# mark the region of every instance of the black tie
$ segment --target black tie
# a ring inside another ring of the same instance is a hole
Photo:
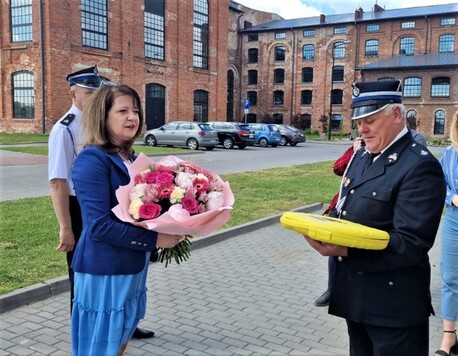
[[[373,161],[380,153],[368,153],[367,156],[364,167],[363,172],[363,173],[372,165]]]

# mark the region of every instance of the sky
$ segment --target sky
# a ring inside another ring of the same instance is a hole
[[[316,16],[322,14],[328,15],[335,14],[353,13],[355,9],[362,7],[365,12],[371,11],[375,3],[388,10],[412,7],[456,3],[456,0],[281,0],[234,0],[237,2],[254,9],[276,13],[286,19]]]

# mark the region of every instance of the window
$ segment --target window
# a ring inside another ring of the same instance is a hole
[[[284,69],[275,69],[274,72],[274,84],[283,84],[284,82],[285,73]]]
[[[311,128],[311,115],[309,114],[303,114],[302,113],[301,118],[302,124],[301,122],[302,129],[306,130]]]
[[[390,81],[395,80],[395,78],[389,77],[380,77],[382,78],[378,78],[377,81]]]
[[[303,33],[303,37],[315,37],[316,33],[316,30],[314,29],[307,29],[309,30],[304,30]]]
[[[454,52],[455,42],[455,35],[451,34],[447,34],[439,36],[439,47],[438,51],[442,53],[447,52]]]
[[[160,60],[165,60],[164,53],[164,0],[145,0],[144,25],[144,43],[145,57]]]
[[[208,122],[208,92],[201,90],[198,90],[194,91],[194,116],[193,120],[199,122]]]
[[[380,28],[379,24],[368,24],[366,27],[366,32],[378,32]]]
[[[415,28],[415,21],[406,21],[401,23],[401,29],[411,29]]]
[[[405,37],[400,40],[400,54],[403,55],[413,55],[414,53],[414,47],[415,41],[413,37]]]
[[[35,115],[34,110],[35,105],[34,102],[34,75],[30,72],[24,71],[12,73],[13,95],[13,118],[21,118],[27,119],[34,118]]]
[[[331,130],[339,130],[341,126],[342,120],[342,115],[338,114],[332,114],[331,117]]]
[[[343,103],[343,90],[339,89],[333,89],[331,93],[331,103],[339,105]]]
[[[258,34],[256,33],[254,34],[248,34],[248,41],[258,41]]]
[[[403,92],[403,96],[406,97],[421,97],[421,89],[422,81],[420,78],[416,77],[412,77],[404,79]]]
[[[273,96],[273,103],[275,106],[279,106],[284,104],[284,92],[282,91],[274,91]]]
[[[439,110],[435,112],[434,119],[434,129],[433,133],[436,134],[444,134],[445,130],[445,113],[443,110]]]
[[[301,93],[301,105],[311,105],[312,103],[313,92],[310,90],[302,90]]]
[[[444,18],[440,20],[440,26],[444,27],[445,26],[454,26],[455,24],[455,18]]]
[[[256,106],[257,104],[257,92],[255,91],[248,91],[247,93],[247,97],[250,103],[250,106]]]
[[[309,67],[304,67],[306,68],[302,68],[302,82],[305,83],[312,83],[313,81],[313,68]]]
[[[332,81],[335,82],[343,82],[344,80],[344,67],[342,66],[334,66],[332,72]]]
[[[302,55],[303,59],[306,60],[313,60],[314,58],[315,50],[315,46],[311,44],[308,44],[303,46]]]
[[[84,46],[107,50],[108,48],[108,15],[107,0],[81,0],[81,17],[82,39],[82,45]]]
[[[346,34],[347,32],[347,31],[346,27],[337,27],[335,28],[334,29],[334,34]]]
[[[248,85],[254,85],[258,83],[258,74],[257,70],[249,70],[248,73]]]
[[[32,0],[11,0],[10,4],[11,42],[24,42],[33,40],[33,36],[32,5]]]
[[[273,119],[275,124],[283,124],[283,114],[275,113],[273,115]]]
[[[258,49],[256,48],[251,48],[249,49],[248,50],[248,63],[257,63],[258,61]]]
[[[274,50],[275,52],[275,61],[285,61],[285,51],[286,51],[284,46],[276,46]]]
[[[277,40],[281,39],[285,39],[286,37],[286,32],[276,32],[275,35],[275,39]]]
[[[432,81],[431,92],[431,96],[434,97],[449,97],[450,95],[450,79],[446,77],[437,77],[439,78],[434,78]]]
[[[246,116],[246,122],[249,123],[256,123],[257,121],[257,115],[253,113],[248,113]]]
[[[194,17],[193,24],[194,22],[193,33],[193,66],[197,68],[208,69],[208,56],[209,38],[208,9],[208,0],[194,0]]]
[[[410,122],[410,119],[415,125],[415,127],[411,126],[411,128],[416,129],[416,124],[417,126],[416,120],[417,114],[415,110],[408,110],[406,114],[407,119],[409,119],[406,121]]]
[[[368,40],[367,42],[366,40],[365,52],[365,56],[368,57],[374,56],[378,56],[379,41],[377,40]]]
[[[343,42],[335,42],[333,45],[333,58],[336,59],[341,59],[345,58],[346,48],[346,44]]]

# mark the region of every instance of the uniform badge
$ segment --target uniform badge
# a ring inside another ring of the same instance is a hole
[[[360,89],[358,87],[354,86],[353,87],[352,93],[353,97],[358,97],[360,94]]]
[[[344,177],[344,187],[347,187],[351,182],[350,178],[348,177]]]
[[[421,150],[421,155],[425,156],[429,154],[427,151]]]
[[[391,154],[388,158],[389,162],[391,162],[396,161],[398,156],[397,153],[395,153]]]

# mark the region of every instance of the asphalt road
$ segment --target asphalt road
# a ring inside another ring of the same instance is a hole
[[[244,150],[236,149],[227,150],[220,148],[211,151],[201,150],[192,154],[188,149],[183,149],[184,154],[174,155],[184,160],[189,160],[203,167],[222,174],[289,166],[337,159],[351,143],[348,139],[334,143],[310,142],[303,143],[293,147],[289,146],[272,148],[248,147]],[[0,149],[0,201],[11,200],[22,198],[45,196],[50,194],[47,176],[47,160],[46,156],[41,156],[5,151]]]

